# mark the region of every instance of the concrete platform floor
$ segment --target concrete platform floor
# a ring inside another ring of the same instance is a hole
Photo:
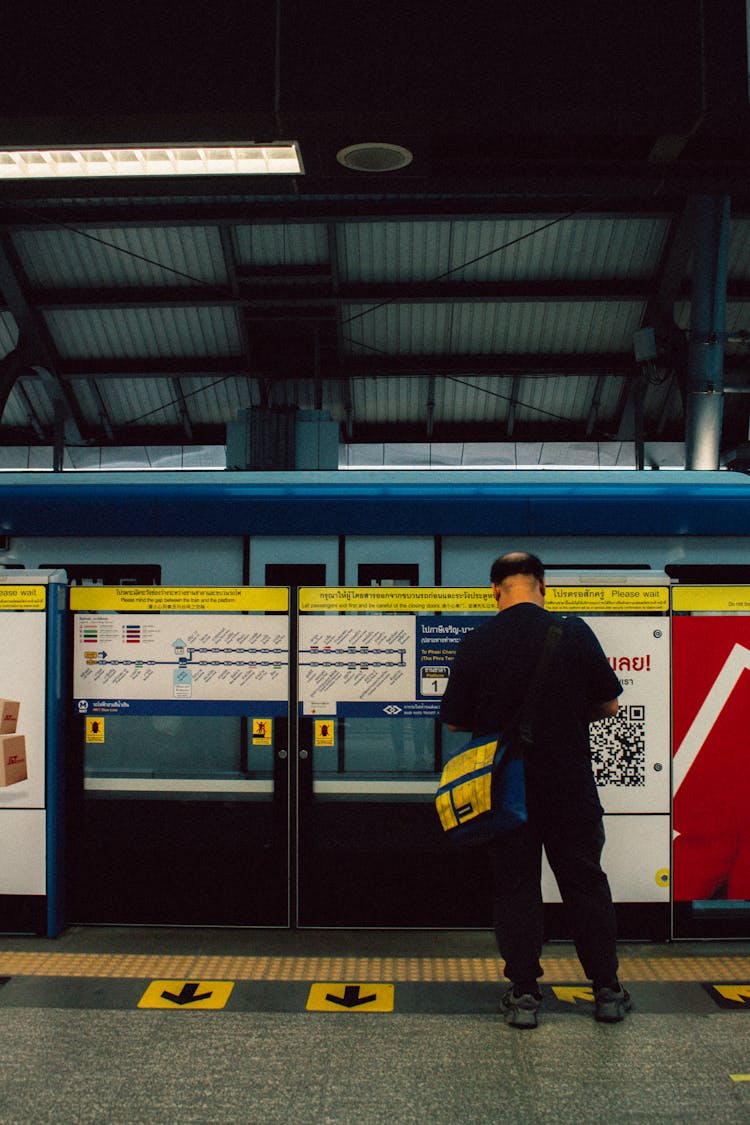
[[[750,942],[620,946],[623,975],[634,997],[634,1009],[621,1025],[599,1025],[592,1018],[592,1001],[571,946],[556,943],[545,948],[544,1006],[538,1030],[523,1032],[508,1028],[496,1011],[504,987],[491,935],[483,932],[262,931],[74,927],[56,939],[0,936],[0,1124],[83,1123],[348,1123],[572,1123],[679,1122],[683,1124],[750,1122]]]

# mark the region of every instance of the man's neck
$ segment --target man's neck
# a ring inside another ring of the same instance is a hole
[[[527,603],[544,607],[545,586],[535,580],[529,581],[523,576],[519,576],[519,580],[508,579],[499,586],[493,585],[493,592],[500,612],[515,605]]]

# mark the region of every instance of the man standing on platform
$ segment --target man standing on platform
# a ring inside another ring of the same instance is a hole
[[[618,980],[615,917],[608,880],[599,863],[604,842],[601,806],[592,770],[588,723],[617,715],[622,688],[590,627],[578,617],[568,617],[544,678],[543,707],[532,719],[533,748],[524,756],[528,822],[491,842],[495,931],[506,977],[512,982],[501,1002],[507,1024],[517,1028],[536,1028],[541,996],[537,983],[542,974],[543,908],[541,889],[541,860],[543,847],[570,915],[577,954],[594,988],[594,1015],[601,1022],[619,1022],[630,1007],[630,997]],[[530,677],[534,674],[553,615],[544,609],[545,577],[541,561],[534,555],[514,551],[494,561],[489,577],[499,613],[462,639],[441,705],[441,718],[451,730],[471,731],[473,738],[495,733],[518,715]]]

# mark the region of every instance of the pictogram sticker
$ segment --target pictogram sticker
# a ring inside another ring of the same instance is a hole
[[[394,984],[349,982],[347,983],[316,983],[311,986],[306,1006],[307,1011],[352,1012],[370,1011],[383,1012],[394,1011]]]
[[[332,747],[335,743],[335,724],[334,719],[326,719],[314,720],[314,747]]]
[[[252,718],[252,746],[272,746],[273,722],[271,718]]]
[[[86,743],[105,743],[105,721],[103,717],[86,717],[85,738]]]
[[[190,1009],[194,1008],[209,1009],[223,1009],[234,987],[234,982],[218,981],[155,980],[149,986],[138,1004],[138,1008],[147,1008]]]

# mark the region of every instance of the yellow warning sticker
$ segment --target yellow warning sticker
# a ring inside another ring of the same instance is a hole
[[[8,585],[0,584],[0,610],[41,610],[45,608],[46,602],[46,586],[28,584]]]
[[[251,611],[266,612],[288,612],[289,592],[287,588],[275,587],[128,587],[83,586],[70,588],[69,594],[71,611],[132,611],[231,612]]]
[[[85,724],[85,739],[86,743],[105,743],[105,720],[101,717],[86,717]]]
[[[273,720],[270,718],[252,718],[252,746],[272,746],[273,724]]]
[[[378,613],[397,612],[417,613],[456,612],[475,612],[489,614],[496,612],[497,606],[489,588],[415,587],[302,587],[299,592],[299,608],[301,612],[316,612],[337,611]]]
[[[546,589],[545,609],[555,612],[582,613],[599,612],[615,613],[632,612],[666,612],[669,608],[669,586],[556,586],[548,585]]]
[[[151,983],[137,1004],[139,1008],[200,1009],[223,1009],[234,987],[234,982],[218,981],[156,980]]]
[[[373,983],[350,983],[316,983],[311,986],[306,1006],[307,1011],[352,1012],[374,1011],[379,1012],[393,1012],[395,991],[393,984]]]
[[[676,585],[672,592],[672,605],[675,612],[701,611],[706,612],[736,612],[747,613],[750,609],[750,586],[727,586],[693,587]]]
[[[330,747],[334,746],[335,736],[335,725],[333,719],[326,719],[314,720],[314,747]]]

